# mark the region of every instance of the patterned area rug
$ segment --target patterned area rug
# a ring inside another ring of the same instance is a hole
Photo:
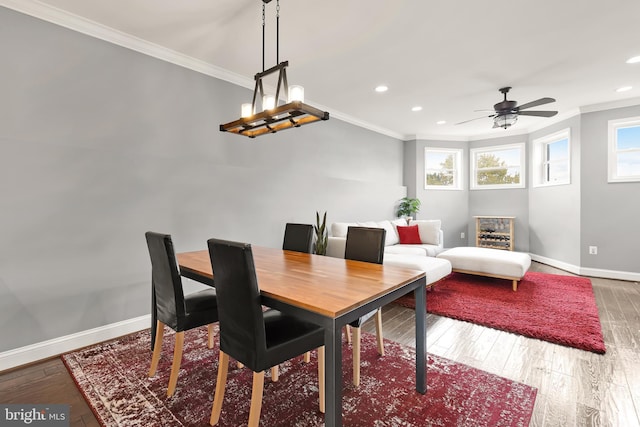
[[[453,273],[436,284],[427,294],[427,311],[434,314],[470,322],[502,330],[567,346],[602,354],[606,351],[599,317],[591,282],[588,278],[532,272],[528,272],[519,283],[517,292],[513,292],[510,280],[497,279],[458,273]],[[406,307],[415,308],[415,301],[412,294],[399,299],[395,302]]]
[[[362,363],[360,388],[351,385],[351,348],[345,343],[343,361],[343,423],[349,426],[529,426],[537,391],[535,388],[442,358],[428,354],[428,391],[424,396],[415,391],[415,350],[390,341],[385,342],[385,357],[378,356],[374,335],[362,333]],[[157,375],[153,378],[146,377],[151,358],[149,330],[62,356],[64,362],[102,426],[207,426],[211,410],[218,363],[218,348],[208,349],[206,345],[206,328],[199,328],[185,333],[185,350],[176,392],[172,398],[166,397],[173,342],[171,334],[167,333]],[[269,426],[324,426],[323,415],[318,411],[317,360],[314,351],[311,363],[305,364],[300,357],[281,365],[279,382],[273,382],[266,376],[260,425]],[[247,424],[250,402],[252,374],[248,368],[239,369],[231,362],[220,426],[241,426]]]

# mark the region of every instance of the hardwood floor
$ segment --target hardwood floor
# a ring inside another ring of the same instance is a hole
[[[636,282],[591,278],[600,316],[607,353],[600,355],[430,314],[427,319],[427,351],[431,353],[539,388],[531,426],[611,426],[640,427],[640,285]],[[407,345],[414,345],[414,326],[413,311],[394,305],[383,308],[383,329],[385,337]],[[539,263],[533,263],[531,271],[570,275],[571,274]],[[363,327],[368,332],[375,332],[372,323]]]
[[[429,314],[427,332],[428,352],[537,387],[538,393],[531,426],[640,426],[640,284],[633,282],[592,278],[607,350],[606,355],[598,355],[472,324]],[[0,403],[71,403],[71,426],[99,426],[97,421],[59,358],[55,358],[26,367],[0,374]],[[383,328],[385,337],[407,345],[414,345],[414,311],[394,305],[383,308]],[[539,263],[533,263],[531,270],[559,274],[570,274]],[[366,332],[374,332],[373,321],[363,325]]]

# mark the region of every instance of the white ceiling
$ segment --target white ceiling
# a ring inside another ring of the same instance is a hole
[[[624,63],[631,57],[640,55],[640,0],[537,0],[501,2],[470,0],[445,1],[407,0],[280,0],[280,61],[289,60],[289,83],[304,85],[307,103],[326,109],[333,115],[403,138],[425,138],[470,139],[527,132],[575,114],[582,108],[596,104],[621,105],[640,102],[640,64]],[[254,73],[262,71],[261,50],[261,0],[0,0],[1,5],[28,12],[50,6],[101,24],[102,32],[117,31],[161,46],[240,76],[250,87]],[[558,101],[534,109],[560,111],[555,118],[520,117],[517,124],[508,130],[492,128],[492,120],[487,118],[460,125],[454,123],[490,114],[474,110],[489,109],[503,98],[498,89],[504,86],[513,86],[509,98],[522,104],[543,97],[553,97]],[[275,64],[275,18],[276,0],[267,5],[267,69]],[[230,106],[229,121],[239,116],[239,106]],[[379,95],[373,89],[380,84],[388,85],[389,91]],[[622,86],[634,86],[631,91],[618,94],[615,90]],[[50,21],[67,14],[55,10]],[[410,111],[415,104],[424,107],[419,113]],[[447,120],[447,125],[436,125],[438,120]]]

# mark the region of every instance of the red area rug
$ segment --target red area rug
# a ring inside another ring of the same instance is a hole
[[[348,426],[529,426],[537,389],[474,368],[432,355],[428,356],[428,391],[424,396],[415,391],[415,350],[390,341],[385,342],[385,357],[377,355],[375,336],[363,332],[361,384],[357,389],[351,383],[351,348],[345,344],[343,363],[343,423]],[[147,377],[151,355],[149,331],[145,331],[62,356],[65,364],[102,425],[123,427],[134,426],[208,426],[218,366],[218,348],[208,349],[206,345],[206,328],[186,331],[184,356],[176,392],[172,398],[166,397],[173,342],[171,334],[165,334],[165,345],[156,376],[152,379]],[[324,416],[318,411],[317,360],[314,352],[311,363],[305,365],[300,357],[281,365],[279,382],[274,382],[266,375],[260,424],[264,426],[324,426]],[[250,402],[252,374],[248,368],[239,369],[231,362],[220,426],[241,426],[247,424]]]
[[[436,284],[427,294],[427,312],[436,314],[567,346],[602,354],[606,352],[596,303],[591,283],[588,278],[533,272],[528,272],[519,283],[517,292],[513,292],[511,280],[496,279],[459,273],[453,273]],[[401,298],[395,303],[415,309],[415,301],[412,294]]]

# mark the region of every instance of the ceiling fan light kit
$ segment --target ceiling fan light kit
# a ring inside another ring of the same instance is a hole
[[[494,114],[457,123],[458,125],[486,117],[493,118],[494,124],[493,128],[501,127],[506,129],[516,123],[519,115],[535,116],[540,117],[551,117],[556,115],[558,111],[544,111],[540,110],[524,111],[523,110],[545,104],[555,102],[555,99],[547,97],[538,99],[519,106],[516,101],[507,100],[507,94],[512,87],[504,87],[498,90],[503,94],[504,98],[501,102],[494,104]]]
[[[279,0],[277,0],[276,17],[277,26],[276,53],[276,61],[277,65],[265,71],[265,5],[273,0],[260,0],[262,4],[262,59],[263,71],[254,75],[255,83],[252,104],[244,103],[241,107],[241,117],[237,120],[220,125],[220,131],[242,135],[252,138],[268,133],[275,133],[279,131],[301,126],[307,124],[329,119],[329,113],[308,105],[304,103],[304,87],[296,85],[289,86],[287,79],[286,69],[288,65],[288,61],[279,62]],[[263,83],[263,78],[278,72],[278,78],[275,96],[265,94]],[[286,100],[286,104],[278,105],[281,93]],[[257,112],[257,99],[261,100],[262,111]]]
[[[494,118],[494,128],[501,127],[505,129],[511,126],[517,122],[517,114],[507,114],[503,115],[499,115],[495,117]]]

